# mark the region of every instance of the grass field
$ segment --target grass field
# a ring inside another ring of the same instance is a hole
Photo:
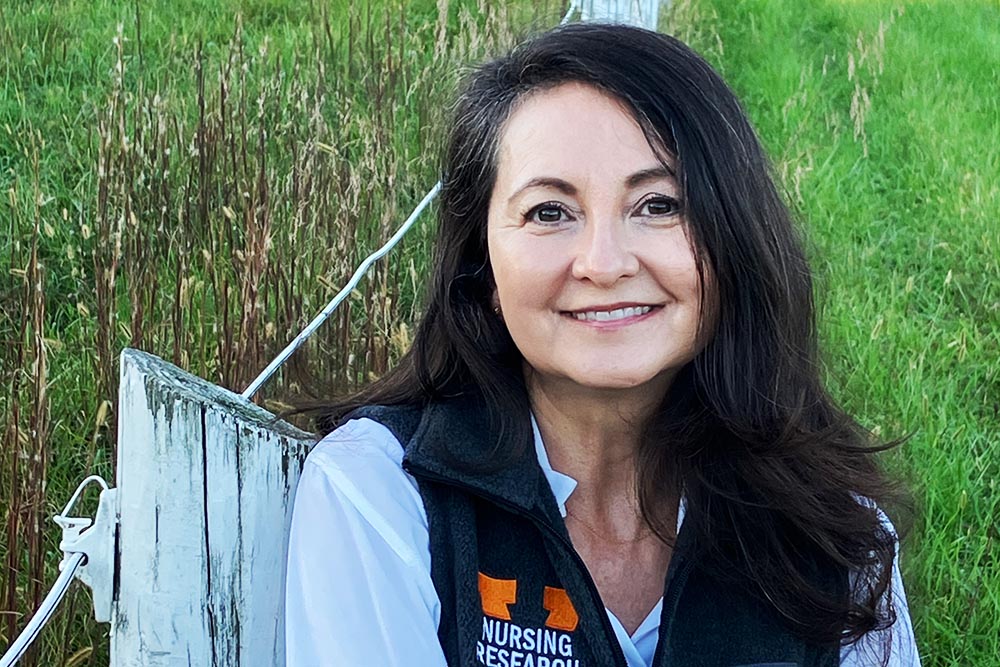
[[[459,68],[511,43],[517,34],[559,21],[562,3],[369,2],[301,0],[24,1],[0,5],[0,483],[4,525],[0,539],[0,645],[7,646],[57,575],[59,534],[50,520],[89,471],[113,478],[117,355],[125,345],[144,348],[225,386],[240,389],[327,300],[367,251],[384,238],[435,181],[442,119]],[[994,0],[951,2],[675,0],[662,25],[707,56],[739,93],[772,155],[774,167],[805,230],[817,275],[829,380],[835,395],[882,438],[911,437],[886,457],[886,465],[910,483],[919,510],[901,558],[924,665],[1000,665],[1000,488],[1000,95],[1000,8]],[[406,345],[426,272],[430,219],[359,290],[295,363],[345,388],[383,371]],[[77,591],[47,628],[27,665],[107,664],[107,629],[90,621],[89,596]],[[264,403],[274,409],[301,389],[290,372],[267,388]]]

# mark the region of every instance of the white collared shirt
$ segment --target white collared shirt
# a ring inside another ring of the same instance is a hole
[[[380,667],[447,667],[437,635],[441,606],[429,572],[431,564],[427,519],[416,481],[400,467],[404,449],[386,427],[369,419],[352,420],[328,435],[309,453],[296,491],[289,542],[285,600],[286,667],[332,667],[346,665],[376,665]],[[662,598],[631,636],[611,611],[606,610],[629,667],[650,667],[657,646]],[[890,667],[920,666],[897,558],[891,579],[898,621],[890,628],[892,649]],[[576,479],[552,469],[536,423],[532,418],[536,455],[564,518],[565,504],[577,485]],[[841,667],[863,667],[874,663],[883,635],[871,632],[861,643],[841,649]],[[677,530],[684,520],[683,498],[678,511]]]

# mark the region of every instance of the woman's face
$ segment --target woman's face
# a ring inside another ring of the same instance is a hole
[[[698,339],[701,288],[694,255],[686,235],[680,189],[674,177],[660,164],[635,120],[616,100],[587,85],[571,83],[531,95],[511,114],[501,136],[496,178],[488,213],[488,245],[502,317],[527,364],[542,377],[597,389],[649,388],[664,391],[678,369],[691,360],[706,342]]]

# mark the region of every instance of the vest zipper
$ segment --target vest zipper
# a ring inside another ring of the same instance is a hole
[[[674,612],[681,593],[685,586],[692,567],[691,558],[682,558],[674,576],[668,583],[664,596],[661,614],[665,611],[669,613],[666,623],[667,627],[660,627],[658,634],[658,640],[651,667],[669,667],[670,663],[664,662],[665,646],[661,645],[660,639],[665,639],[669,636],[670,626],[675,616]]]
[[[501,497],[493,495],[478,488],[438,474],[404,460],[403,469],[416,477],[422,477],[430,481],[455,487],[496,504],[516,515],[529,520],[537,527],[550,534],[564,547],[576,564],[582,574],[593,602],[602,613],[600,615],[605,636],[612,640],[612,650],[615,656],[615,664],[619,667],[628,667],[626,659],[617,638],[600,595],[586,565],[573,546],[572,543],[547,523],[535,515]]]

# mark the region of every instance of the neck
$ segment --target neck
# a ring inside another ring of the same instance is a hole
[[[642,529],[635,483],[636,460],[643,431],[666,391],[669,380],[659,381],[657,385],[626,389],[591,389],[568,381],[548,379],[529,373],[525,376],[532,407],[552,468],[576,479],[577,486],[566,505],[578,516],[589,517],[597,528],[605,526],[618,535]]]

